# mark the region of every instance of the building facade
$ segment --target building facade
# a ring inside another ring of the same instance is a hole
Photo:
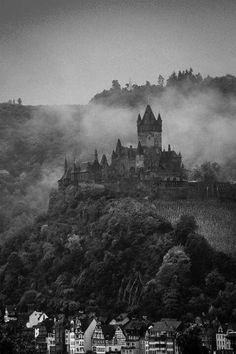
[[[146,333],[146,341],[145,350],[146,354],[178,354],[179,352],[176,340],[176,333],[180,330],[181,326],[181,322],[173,319],[163,319],[157,322],[150,326]]]

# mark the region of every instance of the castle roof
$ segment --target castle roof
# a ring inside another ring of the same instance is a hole
[[[100,164],[102,165],[100,166],[104,166],[108,165],[107,158],[105,154],[103,154]]]
[[[71,175],[71,170],[72,170],[70,166],[65,173],[63,177],[65,179],[70,179]]]
[[[148,124],[154,124],[156,121],[156,119],[154,115],[150,105],[148,104],[145,111],[143,118],[143,123]]]
[[[118,139],[117,142],[116,148],[116,152],[118,155],[121,154],[122,149],[122,145],[120,139]]]

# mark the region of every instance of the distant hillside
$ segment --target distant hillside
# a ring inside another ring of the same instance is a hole
[[[67,108],[62,108],[43,106],[27,106],[16,104],[1,103],[0,106],[0,196],[1,200],[0,211],[0,234],[13,235],[16,230],[33,221],[34,217],[47,208],[48,195],[52,186],[56,184],[57,178],[60,174],[60,167],[67,151],[73,151],[74,142],[64,138],[64,133],[62,133],[62,128],[58,123],[62,114],[63,109],[67,111]],[[71,114],[80,117],[80,106],[71,106],[70,109]]]
[[[50,313],[62,311],[68,314],[78,309],[84,309],[89,312],[94,312],[109,316],[125,311],[135,314],[146,314],[156,319],[162,316],[175,317],[194,316],[208,311],[213,303],[215,317],[220,319],[236,320],[235,284],[236,264],[234,259],[218,251],[213,250],[204,237],[199,234],[193,216],[183,217],[174,225],[160,215],[158,207],[153,203],[146,200],[137,200],[133,198],[115,198],[110,194],[97,189],[74,191],[70,188],[64,194],[52,193],[49,214],[39,217],[31,227],[26,227],[19,231],[0,248],[0,299],[6,303],[16,303],[22,311],[30,302]],[[225,308],[225,298],[230,300]]]
[[[104,90],[94,96],[91,100],[91,102],[96,103],[114,106],[123,106],[134,107],[146,105],[146,104],[151,102],[157,98],[161,98],[168,91],[172,89],[176,90],[183,95],[187,97],[200,93],[204,93],[208,94],[211,91],[217,92],[227,98],[236,98],[236,77],[232,75],[227,75],[220,77],[216,77],[214,78],[209,76],[203,79],[200,73],[195,74],[192,69],[180,71],[177,73],[173,72],[166,80],[160,75],[156,83],[152,84],[148,81],[143,85],[132,84],[128,83],[122,88],[118,80],[112,80],[112,87],[108,90]]]

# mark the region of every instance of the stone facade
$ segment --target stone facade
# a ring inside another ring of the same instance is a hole
[[[157,120],[155,117],[149,104],[146,108],[143,118],[139,115],[137,121],[137,128],[138,142],[137,147],[129,146],[130,147],[123,146],[119,138],[117,142],[116,148],[111,155],[110,165],[106,156],[104,154],[99,162],[97,151],[95,149],[94,161],[69,164],[65,159],[65,165],[63,177],[58,181],[59,188],[64,188],[70,185],[77,185],[83,182],[90,183],[100,183],[107,184],[129,179],[136,180],[136,182],[143,181],[154,181],[158,182],[165,181],[182,181],[184,174],[184,168],[182,162],[182,157],[180,153],[178,155],[168,144],[168,151],[162,150],[162,120],[159,113]]]

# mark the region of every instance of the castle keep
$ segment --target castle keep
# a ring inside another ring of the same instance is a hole
[[[59,188],[64,188],[70,185],[78,185],[83,182],[90,183],[98,183],[105,184],[118,183],[123,181],[142,182],[142,183],[149,182],[157,184],[157,185],[167,181],[180,182],[182,181],[184,173],[181,154],[177,154],[168,144],[168,150],[162,149],[162,120],[159,113],[156,119],[150,105],[147,105],[143,118],[139,115],[137,121],[137,132],[138,142],[136,148],[132,146],[127,147],[122,145],[120,139],[117,140],[116,148],[111,155],[110,164],[108,161],[106,155],[103,155],[99,163],[97,151],[95,151],[94,161],[84,163],[84,162],[79,163],[75,162],[70,165],[66,158],[63,177],[58,181]]]

